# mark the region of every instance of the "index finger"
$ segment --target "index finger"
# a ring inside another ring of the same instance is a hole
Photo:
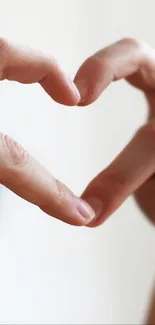
[[[56,179],[40,164],[23,149],[18,143],[8,136],[0,133],[0,183],[2,184],[24,199],[36,205],[49,215],[73,225],[86,225],[94,216],[94,211],[90,208],[88,204],[73,194],[66,186]]]
[[[79,104],[82,106],[88,105],[97,99],[105,88],[112,82],[120,79],[125,78],[133,85],[146,92],[155,88],[155,81],[154,77],[155,71],[155,52],[153,49],[143,42],[140,42],[136,40],[131,38],[126,38],[128,39],[123,39],[111,45],[96,53],[92,56],[87,59],[82,65],[77,73],[74,81],[78,88],[80,92],[81,96],[81,100]]]
[[[36,51],[29,48],[11,44],[12,43],[2,38],[0,38],[0,80],[4,80],[4,79],[17,81],[21,83],[34,83],[38,82],[51,97],[56,101],[62,104],[70,106],[75,105],[79,102],[80,98],[79,92],[73,81],[67,76],[54,59]]]

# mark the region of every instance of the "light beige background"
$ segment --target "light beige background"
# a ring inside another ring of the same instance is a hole
[[[139,210],[132,198],[128,199],[118,211],[101,227],[96,229],[76,228],[64,224],[50,218],[38,209],[17,197],[1,186],[0,191],[0,324],[23,323],[34,324],[143,324],[155,278],[155,230],[147,221]],[[142,95],[123,82],[113,84],[96,103],[87,108],[67,108],[54,103],[42,90],[38,85],[24,86],[14,83],[2,82],[0,86],[0,130],[12,136],[24,146],[53,173],[78,194],[82,192],[87,183],[115,157],[131,137],[133,133],[145,120],[147,111]],[[125,36],[132,36],[144,39],[151,45],[155,47],[155,0],[142,1],[138,0],[32,0],[0,0],[0,35],[13,41],[29,45],[56,56],[65,70],[73,76],[84,59],[95,51],[116,40]]]

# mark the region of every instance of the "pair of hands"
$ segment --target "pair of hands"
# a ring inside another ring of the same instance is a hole
[[[21,83],[34,83],[38,82],[49,95],[57,102],[65,105],[72,106],[76,105],[84,106],[94,102],[111,82],[124,78],[132,85],[143,91],[147,99],[149,110],[149,115],[148,122],[138,130],[131,141],[106,169],[101,172],[88,186],[84,192],[81,198],[76,197],[66,186],[52,176],[48,171],[26,152],[23,148],[7,135],[0,134],[0,183],[7,187],[18,195],[42,209],[46,213],[63,221],[73,225],[86,225],[92,227],[99,225],[118,208],[131,193],[135,193],[136,198],[141,207],[150,219],[154,220],[155,208],[154,197],[155,189],[155,150],[155,51],[146,44],[130,38],[126,38],[119,41],[109,46],[90,57],[85,61],[78,71],[75,77],[74,82],[65,74],[54,60],[41,54],[31,50],[21,48],[13,45],[5,39],[0,39],[0,80],[15,80]]]

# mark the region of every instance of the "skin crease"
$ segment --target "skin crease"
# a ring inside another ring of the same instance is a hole
[[[155,51],[146,44],[131,38],[126,38],[111,45],[95,54],[85,61],[77,73],[75,79],[75,84],[69,79],[54,60],[34,51],[14,46],[4,39],[0,39],[0,80],[15,80],[22,83],[29,83],[38,82],[45,91],[57,102],[65,105],[74,106],[74,105],[85,106],[95,101],[111,82],[124,78],[133,86],[144,92],[148,105],[148,121],[135,135],[131,141],[111,164],[91,182],[81,197],[91,205],[94,211],[80,199],[75,196],[66,186],[56,179],[41,165],[33,158],[19,145],[12,139],[6,135],[0,134],[0,182],[18,195],[41,208],[46,213],[70,224],[77,225],[87,225],[91,227],[95,227],[103,223],[124,201],[130,194],[134,194],[138,204],[151,222],[155,223],[155,202],[154,198],[155,190],[155,80]],[[154,294],[146,324],[155,324],[155,298]],[[100,214],[97,213],[100,204]]]
[[[88,185],[82,196],[93,207],[95,212],[98,210],[98,201],[103,203],[103,209],[101,209],[99,215],[92,220],[88,226],[94,227],[103,223],[121,204],[130,194],[134,193],[136,201],[150,221],[155,223],[155,202],[154,198],[155,192],[155,179],[154,175],[155,171],[155,90],[155,51],[146,44],[131,38],[127,38],[119,41],[96,53],[84,62],[77,73],[74,80],[79,90],[84,96],[78,106],[85,106],[95,101],[110,83],[124,78],[133,86],[143,91],[147,101],[148,107],[148,122],[138,130],[131,141],[109,166]],[[85,86],[85,89],[80,89]]]
[[[131,38],[127,38],[119,41],[94,54],[83,63],[76,75],[74,82],[65,74],[55,60],[33,50],[13,45],[8,41],[4,39],[0,39],[0,79],[15,80],[21,83],[31,83],[38,82],[47,93],[56,101],[62,104],[72,106],[76,105],[85,106],[95,101],[110,83],[124,78],[133,86],[143,91],[147,100],[149,111],[148,123],[142,127],[137,132],[131,141],[103,172],[92,181],[82,195],[82,201],[74,195],[66,186],[56,179],[41,165],[33,158],[19,145],[12,139],[6,135],[0,134],[0,182],[23,198],[38,206],[45,212],[65,222],[75,225],[87,225],[93,227],[100,225],[119,207],[130,194],[134,193],[137,201],[141,208],[153,223],[155,220],[155,207],[153,198],[155,189],[154,172],[155,174],[155,97],[154,93],[155,83],[155,51],[145,43]]]
[[[39,163],[32,157],[14,140],[10,136],[0,133],[0,183],[24,199],[34,204],[51,216],[73,225],[82,226],[88,223],[94,216],[94,212],[89,205],[80,198],[76,197],[66,186],[56,179]],[[46,91],[48,95],[60,104],[71,106],[77,105],[80,99],[80,95],[78,90],[73,81],[67,76],[54,59],[34,50],[12,44],[6,40],[0,37],[0,81],[7,80],[14,80],[25,84],[38,82],[42,88]]]
[[[94,101],[109,84],[113,81],[118,80],[123,77],[133,86],[143,91],[148,107],[148,120],[146,125],[142,127],[136,136],[139,141],[132,141],[124,152],[127,159],[122,160],[122,153],[117,159],[117,163],[112,164],[89,184],[82,196],[86,199],[89,197],[89,192],[91,197],[97,196],[102,200],[106,198],[108,202],[106,211],[102,212],[100,217],[93,221],[88,226],[96,226],[102,223],[121,203],[129,194],[134,193],[135,199],[149,221],[155,224],[155,158],[155,121],[154,123],[155,116],[155,51],[145,44],[132,39],[124,39],[101,51],[86,61],[79,70],[75,78],[75,82],[79,88],[84,85],[83,79],[85,82],[85,90],[87,87],[87,97],[83,89],[80,93],[84,95],[84,100],[81,100],[79,106],[84,106]],[[153,289],[146,317],[144,324],[149,325],[155,324],[155,289]],[[123,161],[126,172],[121,173]],[[118,67],[118,56],[120,59],[121,67]],[[111,185],[103,188],[103,183]],[[138,149],[138,158],[134,149]],[[126,60],[126,67],[121,63]],[[132,157],[134,157],[134,164],[131,163]],[[129,53],[130,59],[126,59]],[[134,173],[130,172],[133,168]],[[107,60],[107,51],[109,55]],[[114,194],[118,191],[118,195]],[[131,182],[129,180],[131,176]]]

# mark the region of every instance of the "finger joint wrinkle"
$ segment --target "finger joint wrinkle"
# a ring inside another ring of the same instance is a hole
[[[14,166],[23,166],[27,163],[28,159],[28,154],[17,142],[7,135],[2,134],[0,135],[2,146],[2,155],[4,155],[4,159],[7,160],[6,162]]]

